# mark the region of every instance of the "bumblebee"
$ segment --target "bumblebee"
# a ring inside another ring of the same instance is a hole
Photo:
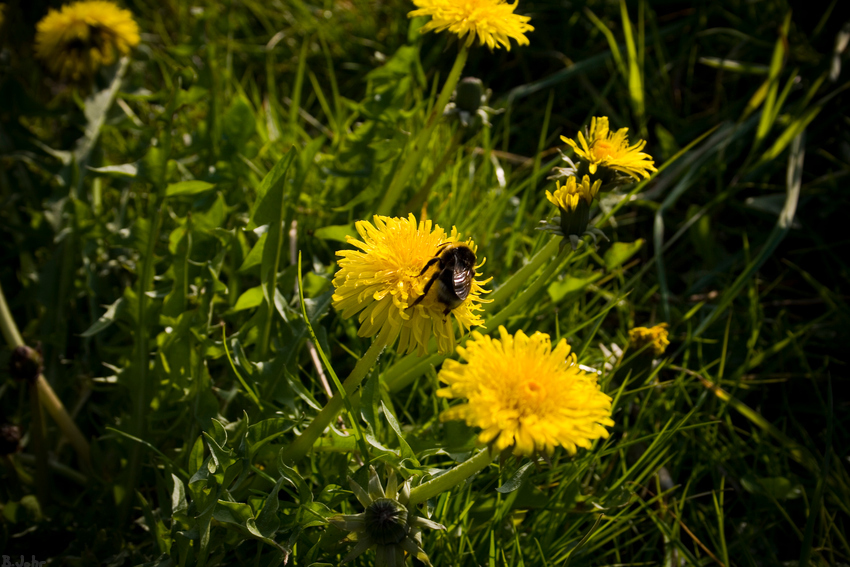
[[[469,295],[475,271],[476,256],[472,249],[464,243],[448,242],[439,246],[437,255],[426,263],[419,275],[423,274],[436,263],[438,269],[425,285],[421,296],[416,299],[411,306],[412,308],[421,302],[435,283],[437,284],[437,301],[446,306],[443,315],[448,315],[451,310],[459,306]]]

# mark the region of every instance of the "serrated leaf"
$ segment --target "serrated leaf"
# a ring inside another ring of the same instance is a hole
[[[510,479],[500,487],[496,488],[496,491],[506,495],[520,488],[527,477],[531,468],[536,462],[531,461],[518,468]]]
[[[263,508],[257,516],[254,524],[260,536],[268,538],[272,538],[280,526],[280,520],[277,514],[279,503],[278,492],[285,477],[281,476],[269,494],[265,501]]]
[[[410,460],[418,467],[419,463],[414,452],[404,438],[398,423],[395,417],[386,405],[381,400],[381,407],[386,418],[390,426],[397,436],[400,446],[402,457]]]

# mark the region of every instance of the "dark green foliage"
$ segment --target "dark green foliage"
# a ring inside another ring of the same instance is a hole
[[[360,510],[347,488],[347,475],[365,487],[368,464],[418,477],[449,469],[472,451],[476,432],[461,423],[438,421],[447,402],[435,395],[440,354],[421,358],[385,352],[352,402],[363,439],[356,445],[351,421],[335,422],[305,460],[285,464],[278,455],[328,401],[320,350],[340,377],[346,376],[372,343],[331,307],[336,251],[345,248],[358,220],[371,219],[425,122],[458,50],[446,34],[419,35],[406,2],[127,2],[144,35],[131,60],[101,71],[90,85],[58,83],[31,55],[34,28],[47,6],[6,3],[0,59],[0,285],[26,344],[41,343],[44,375],[91,444],[91,471],[48,417],[44,421],[49,463],[49,498],[36,499],[37,461],[27,387],[5,372],[0,385],[0,422],[21,426],[23,448],[0,467],[0,551],[70,565],[337,565],[352,546],[327,518]],[[394,207],[393,215],[416,214],[475,239],[492,300],[485,325],[567,338],[582,364],[602,370],[601,387],[616,399],[612,437],[573,458],[557,451],[550,462],[496,461],[491,467],[422,508],[446,528],[426,533],[422,545],[434,565],[850,565],[850,487],[844,343],[850,340],[846,214],[850,201],[842,183],[850,170],[848,52],[835,53],[840,3],[792,8],[785,2],[564,2],[521,0],[517,11],[532,17],[531,46],[494,52],[473,47],[464,72],[491,87],[492,127],[462,139],[457,121],[439,124]],[[523,271],[535,254],[558,251],[538,225],[558,213],[545,197],[551,167],[563,165],[556,151],[595,115],[647,141],[660,172],[649,181],[601,196],[588,216],[610,239]],[[611,372],[602,348],[625,347],[629,328],[665,321],[671,325],[671,347],[655,369],[628,359]],[[299,304],[297,254],[301,253],[303,304],[317,340],[311,338]],[[351,563],[361,567],[375,562],[371,551]],[[5,369],[14,349],[2,348],[0,366]]]

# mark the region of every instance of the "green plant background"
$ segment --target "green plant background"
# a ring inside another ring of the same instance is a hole
[[[0,43],[0,285],[27,344],[41,343],[45,375],[92,446],[89,471],[50,419],[45,421],[50,462],[48,495],[40,504],[30,481],[37,467],[30,437],[0,472],[0,549],[69,565],[338,564],[351,545],[327,517],[360,511],[348,488],[347,475],[365,485],[368,462],[416,477],[448,469],[473,450],[475,430],[436,418],[447,402],[434,396],[441,357],[405,357],[385,351],[365,382],[354,412],[365,433],[368,456],[336,424],[306,458],[288,467],[278,454],[327,401],[316,348],[327,355],[337,376],[346,376],[372,343],[329,306],[336,255],[358,219],[371,219],[405,154],[405,142],[421,128],[458,51],[446,34],[420,36],[408,2],[183,2],[126,2],[142,29],[142,42],[127,62],[102,70],[91,85],[73,86],[50,76],[31,54],[34,27],[50,3],[7,4]],[[424,546],[434,565],[850,565],[847,399],[841,395],[849,318],[845,180],[850,169],[846,52],[836,48],[848,39],[834,1],[816,9],[781,2],[576,2],[528,0],[516,8],[534,24],[529,46],[495,51],[474,47],[464,71],[493,89],[488,105],[504,111],[448,153],[458,123],[441,123],[391,213],[423,215],[476,241],[496,299],[488,325],[567,338],[583,365],[603,369],[601,345],[625,345],[630,327],[669,322],[671,346],[655,370],[604,372],[600,381],[616,401],[611,438],[572,458],[559,451],[549,462],[501,461],[422,508],[448,530],[425,533]],[[647,140],[660,171],[649,181],[603,197],[591,216],[611,241],[564,252],[537,226],[556,212],[544,196],[563,135],[573,137],[594,115]],[[28,431],[34,418],[25,385],[4,377],[0,390],[0,417]],[[303,301],[317,338],[310,343],[295,283],[301,254]],[[375,556],[366,553],[352,564],[369,566]]]

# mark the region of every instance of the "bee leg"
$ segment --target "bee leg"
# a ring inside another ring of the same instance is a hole
[[[440,272],[436,272],[428,281],[423,289],[423,293],[418,297],[410,307],[414,307],[420,303],[428,293],[433,284],[438,278]]]
[[[441,260],[439,256],[437,256],[428,261],[420,272],[419,274],[420,276],[424,274],[430,267]]]

